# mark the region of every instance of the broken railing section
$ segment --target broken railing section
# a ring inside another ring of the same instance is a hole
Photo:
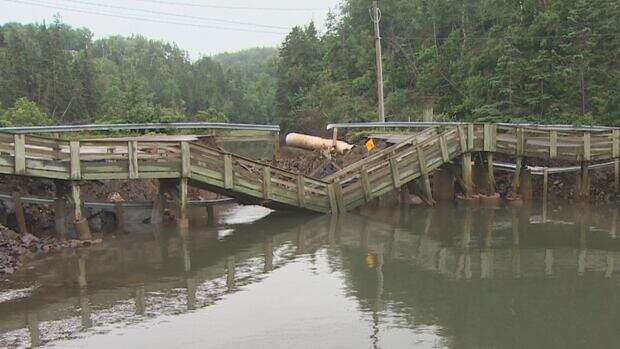
[[[333,130],[334,139],[337,138],[339,128],[380,128],[385,129],[391,127],[401,128],[414,127],[430,129],[445,128],[456,128],[458,132],[458,142],[461,153],[457,155],[459,167],[442,170],[444,175],[454,174],[466,197],[473,195],[476,187],[474,182],[483,183],[487,195],[495,193],[494,162],[494,154],[499,153],[515,157],[515,171],[512,183],[513,190],[527,199],[531,196],[531,174],[526,164],[527,157],[575,161],[579,163],[579,172],[577,180],[579,194],[584,200],[589,194],[589,170],[602,165],[592,163],[607,160],[613,160],[614,171],[614,183],[617,194],[620,189],[620,130],[616,128],[602,127],[543,126],[523,124],[518,125],[504,124],[440,123],[396,123],[335,124],[327,127]],[[345,178],[341,184],[358,182],[362,191],[373,186],[368,184],[368,169],[361,170],[362,164],[370,163],[378,156],[385,156],[390,153],[391,147],[325,178],[333,179],[349,171],[360,171],[359,175],[352,172],[351,177],[360,179]],[[384,168],[395,168],[394,163],[400,163],[400,156],[392,153],[391,160],[383,164]],[[401,135],[400,148],[410,142],[413,147],[422,149],[422,155],[427,154],[423,146],[417,146],[407,138]],[[422,188],[426,187],[424,179],[424,169],[420,168],[420,179],[414,179],[422,182]],[[474,168],[472,160],[474,155],[480,159],[478,167]],[[441,158],[447,158],[453,156],[441,150]],[[447,148],[440,137],[438,149]],[[430,203],[429,197],[422,194],[424,200]],[[399,171],[391,170],[392,177]],[[343,189],[346,194],[353,190]],[[385,182],[378,187],[387,187]],[[393,180],[392,190],[397,182]],[[384,173],[388,178],[390,173]],[[368,192],[363,197],[368,198]],[[434,157],[439,157],[437,152]]]

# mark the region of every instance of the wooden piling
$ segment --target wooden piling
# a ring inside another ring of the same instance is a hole
[[[176,196],[178,209],[179,211],[179,215],[177,218],[177,226],[180,228],[185,228],[189,227],[189,218],[187,210],[188,198],[188,178],[180,178],[178,185],[178,195]]]
[[[81,189],[79,183],[75,182],[71,182],[71,191],[73,207],[74,215],[74,223],[76,231],[77,238],[81,240],[91,240],[93,239],[87,219],[83,216],[83,203],[81,197]]]
[[[531,201],[533,197],[532,176],[530,169],[525,169],[520,176],[520,180],[519,193],[520,196],[523,201]]]
[[[229,256],[226,260],[226,268],[227,272],[226,277],[226,282],[227,290],[228,292],[232,292],[234,290],[235,286],[235,260],[234,256]]]
[[[516,193],[520,192],[519,191],[521,179],[521,174],[523,158],[521,157],[517,157],[515,163],[515,170],[512,183],[512,190]]]
[[[55,181],[55,194],[56,198],[54,202],[54,213],[56,236],[60,239],[65,239],[67,232],[67,208],[69,205],[67,201],[68,192],[66,187],[65,182],[59,181]]]
[[[586,200],[589,198],[590,192],[590,188],[589,167],[589,163],[587,162],[582,162],[581,164],[580,179],[580,184],[578,188],[578,194],[580,199],[582,200]]]
[[[461,158],[461,174],[464,186],[465,196],[469,197],[473,195],[473,185],[472,168],[471,153],[464,153]]]
[[[487,176],[487,183],[490,194],[494,194],[496,191],[496,186],[494,174],[493,153],[491,152],[485,152],[486,156]]]
[[[620,159],[616,158],[614,160],[614,186],[616,195],[620,194]]]
[[[145,294],[145,290],[144,286],[139,286],[135,291],[135,313],[140,316],[145,314],[146,309]]]
[[[21,198],[21,194],[17,191],[12,193],[12,198],[14,205],[15,216],[20,234],[28,234],[26,219],[24,209]]]
[[[124,208],[123,210],[122,202],[118,201],[120,202],[115,202],[115,208],[116,228],[117,232],[121,233],[125,231],[124,216]]]
[[[433,175],[433,183],[432,187],[433,193],[433,198],[438,202],[451,202],[454,200],[455,194],[454,188],[455,180],[454,174],[450,166],[451,165],[444,165],[437,171]]]

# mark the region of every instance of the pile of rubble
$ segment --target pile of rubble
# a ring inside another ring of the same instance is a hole
[[[21,264],[24,258],[33,257],[37,252],[50,253],[61,249],[70,248],[75,248],[89,246],[96,243],[100,243],[102,240],[91,240],[87,241],[75,240],[59,240],[54,237],[50,237],[40,238],[31,234],[20,234],[0,224],[0,276],[13,273]]]

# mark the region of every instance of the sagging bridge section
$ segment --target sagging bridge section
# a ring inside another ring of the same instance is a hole
[[[183,137],[154,138],[142,137],[107,138],[103,139],[76,137],[65,139],[42,135],[47,132],[88,131],[88,128],[76,126],[66,130],[42,127],[38,128],[0,129],[0,173],[56,180],[62,183],[68,183],[71,190],[64,194],[74,202],[76,225],[84,221],[81,207],[80,184],[85,181],[150,179],[159,179],[177,200],[181,213],[186,210],[188,185],[204,188],[236,199],[243,203],[259,204],[277,209],[299,209],[323,213],[346,212],[411,181],[418,181],[430,198],[429,174],[448,163],[458,162],[459,181],[468,196],[473,188],[472,167],[472,153],[482,152],[487,160],[489,181],[493,183],[493,155],[498,153],[515,156],[515,182],[517,186],[523,157],[572,160],[581,164],[583,182],[587,183],[588,164],[610,160],[614,162],[616,186],[618,181],[620,150],[620,129],[603,127],[580,127],[462,123],[385,123],[361,125],[367,127],[382,127],[382,133],[389,127],[402,127],[421,126],[427,128],[420,132],[401,133],[399,141],[385,149],[370,154],[365,158],[325,178],[319,179],[292,172]],[[137,125],[124,127],[141,129],[212,128],[248,129],[277,135],[280,128],[276,126],[193,123],[189,124]],[[348,124],[330,125],[334,132],[334,141],[337,137],[337,129],[357,126]],[[111,125],[110,130],[124,129],[123,125]],[[106,127],[100,127],[97,131],[105,131]]]

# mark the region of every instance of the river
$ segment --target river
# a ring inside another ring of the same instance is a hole
[[[167,348],[171,347],[234,348],[609,348],[620,347],[620,244],[616,238],[617,207],[551,206],[544,210],[537,206],[375,208],[338,217],[273,212],[260,207],[232,207],[220,216],[217,223],[207,224],[199,212],[193,212],[191,229],[182,232],[172,227],[157,230],[148,225],[138,226],[131,234],[106,237],[102,246],[37,259],[0,285],[0,347],[24,347],[35,345],[67,348]]]

